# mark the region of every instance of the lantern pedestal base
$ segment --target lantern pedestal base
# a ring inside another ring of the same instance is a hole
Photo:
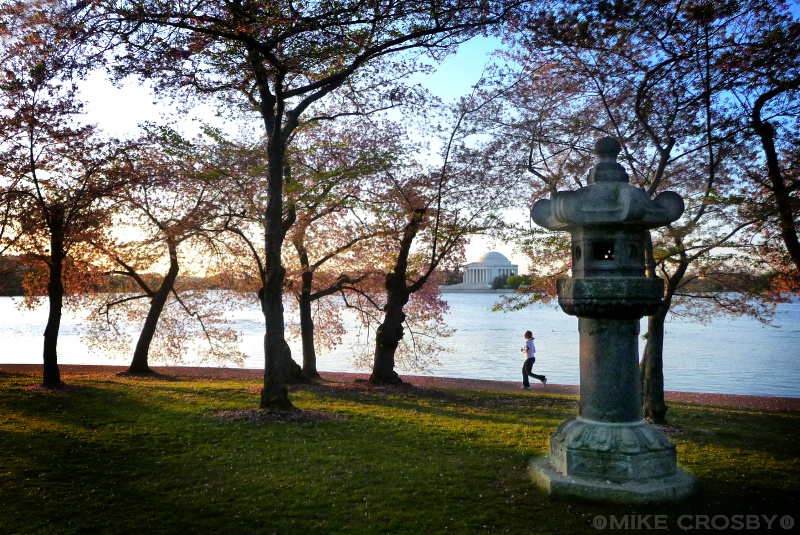
[[[578,477],[566,476],[551,468],[548,458],[540,458],[531,462],[530,471],[537,486],[552,496],[574,498],[610,503],[627,504],[637,504],[680,500],[692,494],[696,483],[695,477],[679,468],[675,475],[651,481],[634,481],[619,483]]]
[[[617,423],[597,422],[578,417],[562,423],[550,439],[550,457],[537,459],[531,463],[530,468],[533,479],[540,488],[553,495],[616,503],[640,503],[677,500],[688,496],[695,490],[696,478],[676,466],[676,450],[662,431],[645,421]]]

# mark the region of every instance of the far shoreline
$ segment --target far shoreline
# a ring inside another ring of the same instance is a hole
[[[800,397],[758,396],[751,395],[665,391],[666,401],[692,403],[737,408],[785,411],[800,411]],[[403,381],[415,387],[507,392],[520,391],[520,384],[510,381],[506,381],[409,375],[400,374]],[[264,373],[263,369],[245,368],[201,367],[179,366],[151,366],[151,369],[161,374],[168,375],[217,379],[262,379]],[[62,376],[103,375],[113,376],[128,369],[126,366],[60,364],[59,369]],[[335,372],[319,372],[324,381],[344,383],[367,381],[369,373]],[[554,384],[548,383],[545,388],[535,384],[530,392],[534,394],[556,394],[579,395],[579,386]],[[0,378],[3,373],[12,374],[41,375],[42,364],[0,364]]]

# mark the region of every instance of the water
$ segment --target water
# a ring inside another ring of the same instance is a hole
[[[719,318],[706,325],[694,321],[675,318],[666,325],[664,359],[665,389],[681,391],[800,397],[800,302],[795,301],[778,307],[773,327],[766,327],[750,318],[727,319]],[[522,311],[503,313],[489,311],[499,297],[491,293],[468,294],[455,293],[443,295],[451,307],[445,322],[458,331],[451,337],[440,342],[452,351],[439,356],[440,365],[430,368],[426,373],[439,376],[515,381],[521,381],[523,334],[527,329],[533,331],[538,352],[534,372],[547,375],[550,384],[579,384],[577,319],[566,315],[555,305],[538,305]],[[12,298],[0,297],[0,363],[41,363],[42,337],[47,312],[45,307],[30,311],[17,309]],[[132,348],[122,346],[117,354],[97,353],[88,350],[80,338],[82,316],[67,313],[64,317],[59,338],[59,364],[129,365]],[[263,369],[263,318],[258,307],[232,314],[243,337],[242,348],[249,356],[243,367]],[[318,370],[323,371],[366,372],[354,364],[352,345],[357,337],[349,333],[340,348],[318,356]],[[301,361],[299,341],[290,344],[296,360]],[[185,365],[201,364],[188,358]],[[645,333],[645,319],[641,330]]]

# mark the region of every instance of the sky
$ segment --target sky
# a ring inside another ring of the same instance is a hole
[[[224,121],[218,117],[211,106],[201,105],[194,109],[191,115],[180,114],[165,102],[161,102],[154,96],[149,87],[131,79],[121,87],[116,87],[108,80],[103,72],[95,72],[81,86],[81,97],[86,103],[86,120],[97,125],[107,134],[121,138],[135,135],[140,124],[146,121],[161,123],[174,121],[181,125],[181,130],[190,135],[196,131],[192,117],[212,126],[225,127]],[[432,74],[417,75],[410,80],[418,82],[444,101],[452,101],[469,92],[472,86],[478,82],[492,52],[500,46],[499,40],[492,38],[476,37],[461,46],[456,54],[445,59]],[[502,253],[513,263],[519,265],[520,273],[526,273],[529,269],[527,258],[514,252],[513,245],[477,236],[471,239],[466,251],[466,262],[473,262],[490,250]],[[527,200],[521,199],[519,210],[505,215],[509,218],[524,223],[528,220]]]

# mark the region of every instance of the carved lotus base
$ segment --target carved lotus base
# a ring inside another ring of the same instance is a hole
[[[605,423],[576,418],[562,423],[551,437],[550,444],[550,461],[553,468],[566,475],[582,476],[615,481],[642,480],[673,475],[676,470],[676,454],[675,447],[663,432],[645,421],[625,423]]]
[[[531,471],[536,483],[550,493],[607,501],[630,503],[679,499],[692,493],[695,482],[694,477],[677,467],[675,447],[663,432],[645,421],[622,423],[609,423],[586,420],[579,417],[562,423],[551,437],[549,458],[540,459],[531,464]]]

